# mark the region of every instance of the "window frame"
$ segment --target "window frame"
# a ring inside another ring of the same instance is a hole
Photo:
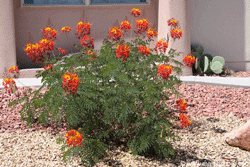
[[[26,5],[24,4],[24,0],[21,0],[21,8],[39,8],[56,7],[108,7],[113,6],[111,7],[118,6],[149,6],[150,4],[150,0],[146,0],[146,3],[125,3],[127,4],[121,3],[113,3],[109,4],[111,3],[95,4],[91,4],[91,0],[83,0],[83,4],[81,5],[69,5],[71,4],[65,5],[56,4],[50,5]]]

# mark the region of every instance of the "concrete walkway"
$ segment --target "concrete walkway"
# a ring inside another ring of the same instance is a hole
[[[181,76],[180,79],[182,81],[185,83],[194,84],[202,84],[209,85],[222,86],[233,87],[250,88],[250,77],[217,77],[199,76]],[[17,87],[32,87],[30,86],[38,87],[42,85],[41,80],[41,78],[17,78],[19,79],[14,79],[16,82]],[[0,79],[0,87],[1,89],[5,87],[2,85],[3,79]]]

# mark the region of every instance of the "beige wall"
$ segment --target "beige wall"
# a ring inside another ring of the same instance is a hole
[[[44,29],[49,17],[51,19],[53,27],[58,31],[64,26],[69,26],[74,28],[71,32],[69,36],[70,40],[70,45],[67,41],[65,34],[59,33],[56,40],[55,47],[60,47],[64,49],[69,50],[71,46],[72,48],[74,43],[80,46],[80,40],[75,36],[76,30],[76,26],[84,10],[86,15],[89,22],[93,24],[91,27],[91,34],[94,38],[95,49],[100,49],[103,39],[107,37],[109,29],[115,22],[117,20],[120,22],[124,20],[126,15],[131,22],[132,17],[130,14],[130,10],[135,6],[106,7],[64,7],[50,8],[46,7],[40,8],[21,8],[21,1],[15,1],[14,8],[15,6],[15,25],[16,41],[17,45],[16,50],[18,63],[22,69],[23,68],[40,67],[37,64],[31,63],[31,61],[24,51],[24,48],[28,39],[29,31],[37,43],[40,39],[41,33],[41,29]],[[147,18],[151,27],[154,23],[157,27],[158,13],[158,0],[151,0],[150,5],[143,5],[137,6],[140,10],[145,9]]]
[[[208,53],[214,56],[220,55],[225,58],[226,62],[233,61],[239,61],[250,60],[250,29],[249,31],[250,23],[250,13],[249,0],[190,0],[190,25],[191,43],[196,44],[203,45],[204,49],[204,53]],[[235,70],[245,70],[250,71],[250,63],[226,63],[226,66]]]

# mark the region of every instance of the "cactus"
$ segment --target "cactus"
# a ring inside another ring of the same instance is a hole
[[[205,73],[206,73],[207,69],[208,70],[210,62],[208,57],[203,55],[201,56],[200,56],[199,60],[200,64],[199,62],[199,67],[200,67],[202,72]]]
[[[223,66],[221,63],[222,62],[216,61],[215,61],[211,63],[210,67],[213,72],[217,74],[220,74],[222,72]]]
[[[192,52],[196,52],[196,46],[192,45],[191,46],[191,50]]]
[[[211,62],[213,58],[211,55],[211,54],[204,54],[203,56],[209,57],[208,58]]]
[[[196,53],[197,51],[201,56],[204,50],[202,46],[198,46],[196,49]]]
[[[223,57],[219,56],[215,56],[212,61],[212,63],[216,61],[219,61],[222,65],[223,67],[225,65],[225,61]]]
[[[193,52],[193,56],[194,54],[195,58],[199,58],[200,56],[201,55],[197,52]]]

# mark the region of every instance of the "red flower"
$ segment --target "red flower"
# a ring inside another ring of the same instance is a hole
[[[11,66],[9,69],[9,73],[14,73],[12,74],[16,73],[19,73],[18,67]]]
[[[154,35],[156,37],[158,33],[156,32],[158,31],[154,31],[151,27],[147,32],[147,35],[149,39],[153,38]]]
[[[136,34],[141,34],[139,33],[143,32],[147,31],[149,23],[148,23],[146,19],[141,19],[140,21],[140,19],[136,21],[136,25],[137,31],[136,29]]]
[[[109,32],[109,39],[112,39],[116,41],[119,41],[120,39],[123,35],[121,31],[118,27],[114,27],[110,29]]]
[[[66,53],[66,50],[62,50],[59,46],[58,50],[63,54]]]
[[[53,67],[55,66],[53,64],[49,64],[43,68],[46,70],[49,70]]]
[[[166,65],[168,66],[161,64],[163,65],[159,65],[158,68],[158,75],[162,77],[163,79],[167,79],[170,75],[172,71],[172,67],[170,65]]]
[[[127,59],[129,56],[130,50],[128,46],[126,45],[118,45],[116,49],[116,58],[123,58],[122,62],[123,61],[127,61]]]
[[[186,111],[186,107],[187,105],[185,100],[181,99],[182,100],[179,100],[176,102],[179,110],[184,111]]]
[[[126,29],[124,30],[129,31],[131,28],[131,26],[129,22],[127,21],[123,21],[122,23],[121,21],[120,29]]]
[[[166,22],[168,22],[168,26],[171,26],[176,27],[178,23],[178,21],[174,19],[170,19]]]
[[[165,53],[166,52],[166,48],[168,48],[168,44],[166,41],[165,43],[163,39],[162,39],[158,41],[155,47],[155,50],[158,51]]]
[[[67,141],[66,142],[68,145],[69,148],[72,144],[74,147],[76,147],[76,145],[80,146],[83,144],[81,143],[83,139],[81,134],[78,132],[74,130],[70,130],[72,131],[68,131],[65,136]]]
[[[77,29],[77,34],[76,34],[80,40],[81,37],[82,38],[87,35],[90,35],[90,25],[92,25],[88,22],[89,23],[78,22],[77,27],[76,25]]]
[[[78,76],[76,74],[72,74],[67,72],[63,75],[63,88],[65,91],[66,92],[70,92],[70,94],[74,95],[77,90],[77,89],[79,82]]]
[[[172,29],[171,32],[171,37],[175,39],[176,38],[178,38],[178,40],[181,36],[182,38],[182,30],[180,29]]]
[[[183,126],[188,127],[186,126],[191,125],[191,121],[187,119],[187,116],[183,114],[181,114],[180,117],[181,123],[180,121],[181,125],[181,128],[185,127]]]
[[[150,49],[148,47],[144,46],[143,47],[142,45],[138,47],[139,51],[139,53],[141,53],[145,55],[148,55],[150,51]]]
[[[85,35],[81,40],[82,47],[85,47],[94,49],[94,44],[93,43],[94,39],[92,36],[90,39],[90,36]]]
[[[46,27],[43,31],[42,29],[43,35],[44,35],[46,39],[51,40],[52,40],[56,39],[57,31],[54,29],[49,28],[51,27]]]
[[[6,78],[2,81],[4,82],[2,83],[5,89],[9,94],[14,93],[13,90],[14,92],[14,87],[16,91],[17,89],[17,87],[15,81],[11,78]]]
[[[98,57],[97,53],[94,52],[90,50],[88,50],[87,54],[89,55],[93,55],[95,56],[89,58],[92,60],[93,60],[97,57]]]
[[[131,11],[131,15],[135,17],[138,17],[140,14],[140,10],[136,8],[133,8]]]
[[[188,66],[188,67],[192,67],[195,62],[195,57],[191,55],[186,55],[184,59],[183,60],[184,64]]]
[[[62,28],[61,31],[63,33],[67,33],[72,30],[71,29],[71,28],[67,26],[66,26]]]

